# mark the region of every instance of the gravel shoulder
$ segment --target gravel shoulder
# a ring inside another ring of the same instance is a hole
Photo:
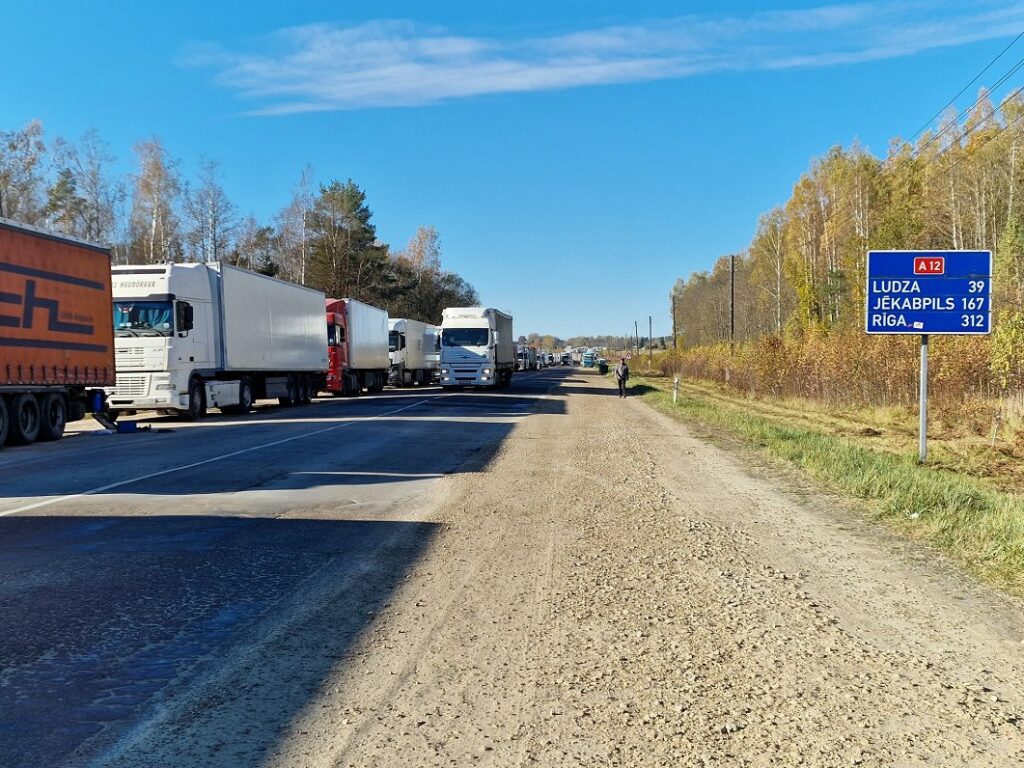
[[[159,718],[100,760],[101,765],[307,766],[578,765],[667,766],[1004,766],[1024,764],[1024,611],[1020,602],[973,583],[932,553],[878,529],[838,499],[797,486],[738,454],[715,447],[637,401],[620,401],[603,377],[575,371],[534,414],[520,421],[491,462],[444,478],[432,508],[395,506],[393,518],[432,524],[430,542],[417,541],[417,525],[384,543],[367,563],[417,554],[398,588],[383,590],[369,567],[363,580],[321,585],[287,622],[209,680],[171,702]],[[289,698],[290,721],[278,724],[280,697]],[[369,624],[351,617],[373,614]]]

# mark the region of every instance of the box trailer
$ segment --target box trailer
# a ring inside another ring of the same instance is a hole
[[[102,413],[104,406],[103,388],[115,382],[115,368],[111,305],[110,250],[78,239],[0,219],[0,446],[61,438],[67,422],[83,418],[88,412]]]
[[[111,411],[152,409],[180,414],[190,419],[200,419],[211,406],[227,413],[248,413],[256,399],[277,399],[282,406],[307,403],[321,386],[328,361],[324,344],[323,309],[325,298],[321,292],[221,263],[124,265],[113,268],[114,329],[117,372],[116,385],[107,392]]]
[[[325,304],[328,342],[328,365],[324,388],[335,396],[359,394],[364,389],[371,392],[382,391],[387,381],[389,368],[388,335],[388,316],[387,311],[353,299],[327,299]]]

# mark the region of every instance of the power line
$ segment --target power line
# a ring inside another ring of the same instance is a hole
[[[998,54],[969,82],[945,105],[923,124],[909,139],[904,142],[904,145],[912,143],[917,137],[940,117],[944,111],[955,104],[957,100],[961,96],[973,85],[1012,47],[1024,36],[1024,32],[1021,32]]]
[[[1024,118],[1024,111],[1014,119],[1005,125],[1001,126],[983,139],[979,143],[974,149],[975,153],[981,150],[985,146],[999,135],[1021,123]],[[943,169],[942,173],[946,174],[950,173],[962,163],[969,158],[966,154],[957,160],[953,165],[946,169]],[[1018,93],[1024,90],[1023,86],[1017,89]],[[942,155],[947,154],[943,151]]]
[[[955,127],[959,127],[964,118],[981,103],[982,96],[979,96],[973,103],[959,112],[949,124],[927,140],[917,150],[917,155],[939,140],[942,136]],[[995,83],[986,91],[990,93],[1001,86],[1014,74],[1024,66],[1024,57],[1022,57]],[[1004,102],[1019,93],[1021,89],[1018,89],[1004,100]],[[905,145],[910,142],[905,142],[901,147]]]

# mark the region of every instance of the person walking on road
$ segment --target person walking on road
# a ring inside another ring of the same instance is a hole
[[[614,371],[618,386],[620,398],[626,398],[626,387],[629,376],[629,368],[625,358],[620,358],[619,362]]]

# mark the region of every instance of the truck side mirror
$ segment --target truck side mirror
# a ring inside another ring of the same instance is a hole
[[[178,302],[176,305],[176,323],[178,331],[182,333],[186,333],[194,328],[194,310],[191,304],[184,302]]]

